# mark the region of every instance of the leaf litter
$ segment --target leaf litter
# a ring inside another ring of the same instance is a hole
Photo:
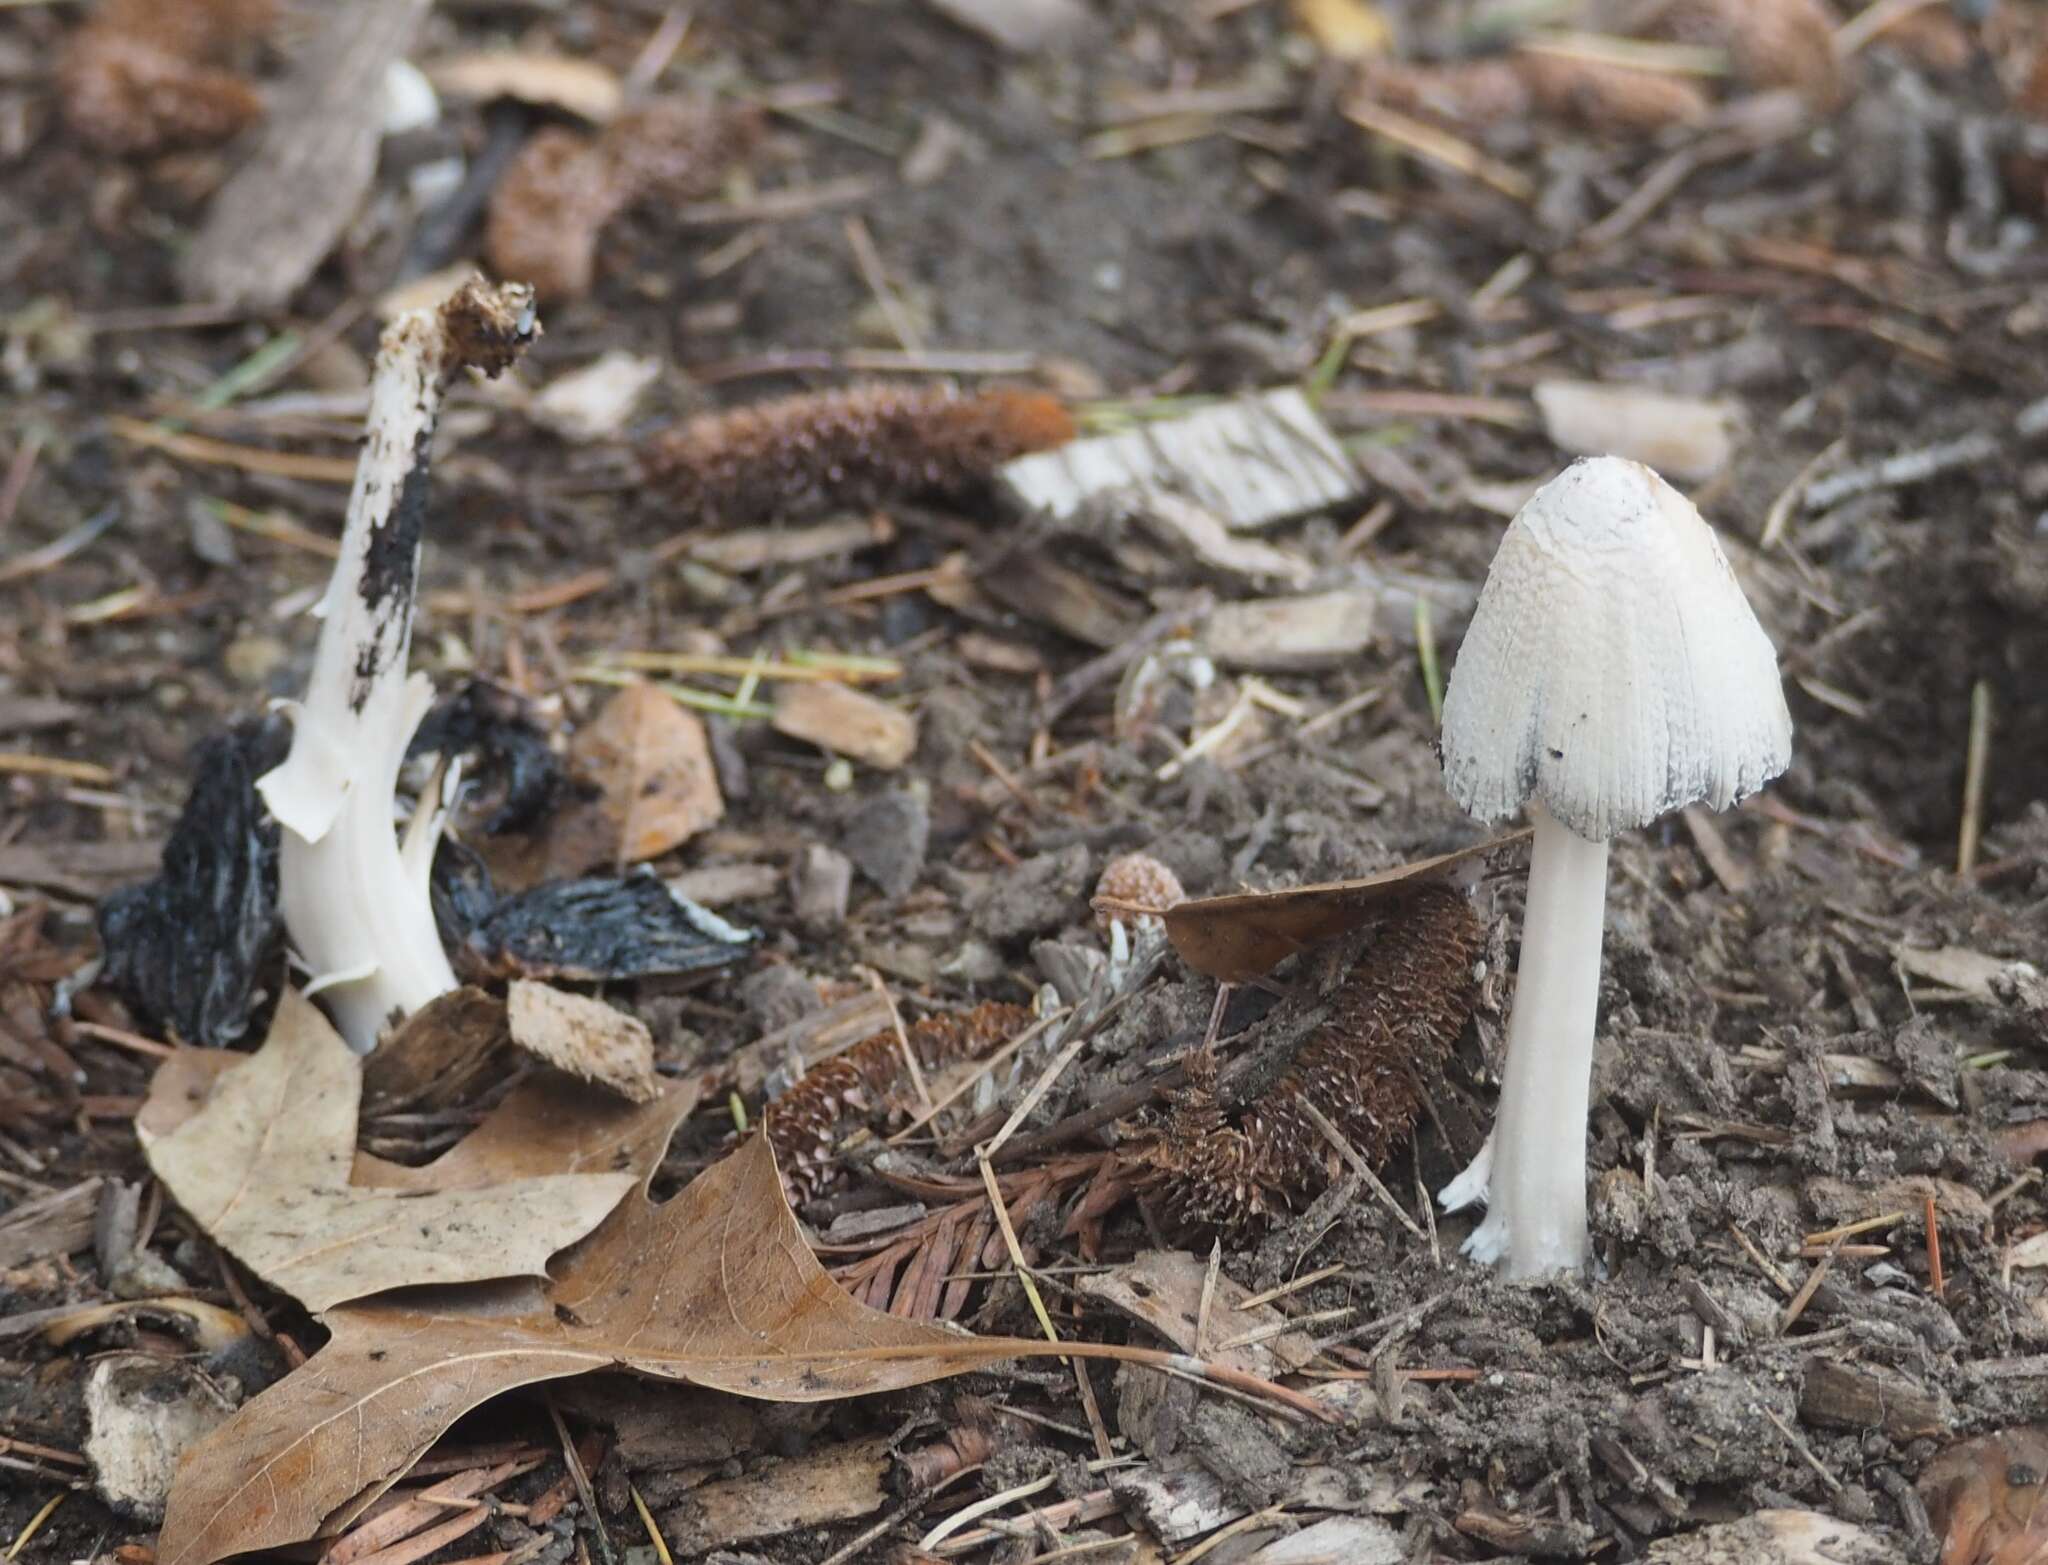
[[[590,1239],[564,1256],[544,1285],[439,1291],[431,1296],[338,1305],[325,1314],[331,1340],[300,1369],[244,1406],[230,1421],[187,1452],[157,1547],[160,1565],[196,1565],[309,1537],[338,1506],[401,1475],[462,1414],[504,1391],[598,1370],[620,1369],[769,1401],[815,1402],[904,1388],[1021,1357],[1049,1355],[1107,1358],[1192,1374],[1255,1392],[1305,1417],[1329,1416],[1306,1396],[1191,1357],[1109,1345],[974,1336],[889,1315],[857,1304],[816,1262],[785,1202],[770,1143],[756,1135],[663,1205],[646,1198],[644,1183]]]
[[[206,1056],[230,1062],[225,1070],[183,1070],[176,1055],[160,1074],[136,1127],[152,1169],[188,1214],[251,1270],[316,1313],[390,1288],[539,1274],[550,1255],[595,1228],[633,1184],[630,1174],[540,1172],[485,1188],[429,1186],[400,1194],[350,1183],[362,1082],[360,1063],[310,1001],[287,991],[263,1047],[250,1057]]]

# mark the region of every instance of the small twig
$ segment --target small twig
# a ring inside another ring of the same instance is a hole
[[[1849,21],[1836,29],[1833,39],[1834,51],[1838,58],[1846,58],[1908,17],[1933,4],[1937,0],[1876,0]]]
[[[1456,1293],[1456,1288],[1446,1288],[1411,1306],[1317,1340],[1314,1345],[1319,1354],[1335,1347],[1351,1343],[1371,1332],[1384,1329],[1380,1338],[1369,1348],[1360,1351],[1363,1357],[1371,1359],[1384,1347],[1387,1340],[1416,1326],[1433,1310]]]
[[[1070,1009],[1063,1009],[1035,1022],[1016,1037],[983,1060],[974,1073],[916,1117],[901,1130],[887,1138],[888,1145],[900,1145],[956,1101],[973,1090],[979,1081],[1058,1021],[1072,1014]]]
[[[1823,511],[1845,500],[1866,493],[1920,483],[1947,472],[1983,464],[2001,455],[2001,438],[1989,432],[1980,430],[1956,439],[1906,451],[1838,472],[1807,486],[1802,503],[1808,511]]]
[[[654,87],[689,33],[693,18],[691,8],[676,4],[667,11],[634,60],[622,82],[622,96],[627,102],[637,101]],[[663,1565],[667,1565],[667,1552],[663,1549]]]
[[[1787,1274],[1767,1257],[1741,1229],[1731,1224],[1728,1230],[1738,1244],[1768,1280],[1789,1297],[1796,1291]]]
[[[1296,1317],[1289,1317],[1253,1328],[1228,1339],[1217,1345],[1216,1352],[1226,1352],[1263,1343],[1306,1326],[1328,1324],[1357,1313],[1358,1306],[1341,1306]]]
[[[1801,1316],[1832,1269],[1843,1240],[1838,1237],[1830,1246],[1826,1254],[1813,1266],[1804,1282],[1788,1304],[1778,1323],[1777,1336],[1784,1337]]]
[[[1204,590],[1184,602],[1150,617],[1115,647],[1075,667],[1056,682],[1039,715],[1040,724],[1049,728],[1059,717],[1098,686],[1113,679],[1154,646],[1202,619],[1214,605],[1214,595]]]
[[[969,740],[968,751],[1026,811],[1034,815],[1039,813],[1039,806],[1017,779],[988,749],[979,738]]]
[[[1992,705],[1991,687],[1987,680],[1980,679],[1974,684],[1971,695],[1962,814],[1959,832],[1956,871],[1957,875],[1970,875],[1977,864],[1985,805],[1985,792],[1991,745]]]
[[[1421,675],[1433,725],[1441,726],[1444,693],[1429,599],[1425,593],[1417,593],[1414,602],[1414,632]]]
[[[1792,517],[1800,508],[1811,485],[1821,471],[1832,464],[1847,447],[1846,437],[1841,437],[1826,446],[1805,464],[1772,502],[1758,540],[1758,548],[1767,550],[1776,547],[1782,540]]]
[[[1281,1285],[1247,1297],[1234,1306],[1235,1311],[1244,1312],[1307,1288],[1342,1273],[1346,1269],[1343,1263],[1333,1263]]]
[[[1880,1214],[1848,1224],[1825,1230],[1802,1235],[1802,1244],[1806,1246],[1827,1246],[1876,1229],[1888,1227],[1905,1220],[1910,1214],[1903,1209]]]
[[[7,467],[4,477],[0,477],[0,534],[4,534],[30,481],[46,438],[45,430],[39,426],[30,429],[17,448]]]
[[[635,1485],[629,1484],[629,1495],[655,1551],[661,1565],[673,1565],[672,1557],[663,1535],[644,1499]]]
[[[565,1464],[580,1501],[596,1532],[600,1554],[606,1565],[612,1565],[614,1553],[609,1534],[595,1500],[587,1472],[553,1397],[543,1393],[545,1404],[561,1444]]]
[[[1361,97],[1354,97],[1343,109],[1344,116],[1354,124],[1428,161],[1484,183],[1507,197],[1525,204],[1535,198],[1535,187],[1529,179],[1514,168],[1483,153],[1469,143],[1431,125]]]
[[[1398,1202],[1340,1130],[1314,1103],[1305,1096],[1299,1099],[1299,1106],[1336,1150],[1353,1172],[1376,1196],[1409,1232],[1415,1238],[1426,1243],[1429,1237]]]
[[[857,214],[845,218],[843,228],[857,267],[894,335],[905,352],[915,357],[922,355],[924,345],[921,334],[892,285],[864,221]]]
[[[1193,1351],[1197,1357],[1208,1357],[1209,1331],[1222,1258],[1220,1237],[1212,1242],[1212,1248],[1206,1269],[1199,1303],[1193,1342]]]
[[[863,968],[872,989],[886,1006],[900,1053],[917,1096],[921,1111],[927,1119],[937,1112],[924,1077],[922,1069],[893,996],[880,973],[871,968]]]
[[[32,1516],[15,1539],[5,1555],[7,1561],[15,1560],[68,1495],[69,1490],[61,1490]]]
[[[57,565],[88,547],[113,526],[120,514],[119,507],[111,505],[46,545],[18,553],[11,559],[0,561],[0,585],[28,578]]]
[[[1931,1290],[1938,1300],[1945,1297],[1945,1282],[1938,1225],[1936,1196],[1930,1192],[1925,1197],[1924,1217],[1929,1274]]]
[[[1754,1404],[1767,1420],[1773,1424],[1807,1465],[1818,1475],[1831,1493],[1840,1493],[1844,1487],[1822,1464],[1800,1436],[1771,1409],[1759,1403]]]
[[[995,1157],[1024,1120],[1043,1098],[1057,1079],[1073,1061],[1092,1035],[1091,1030],[1076,1026],[1076,1035],[1045,1069],[990,1142],[977,1155],[985,1165]]]

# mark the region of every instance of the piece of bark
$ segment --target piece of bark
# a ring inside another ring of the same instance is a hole
[[[1072,441],[1054,450],[1018,458],[1001,469],[1000,481],[1018,505],[1066,520],[1097,498],[1120,494],[1141,507],[1159,495],[1196,503],[1234,530],[1257,528],[1354,498],[1361,486],[1357,470],[1299,388],[1288,387],[1242,397],[1175,418],[1150,422],[1119,433]]]
[[[931,8],[1014,54],[1029,54],[1078,37],[1088,24],[1089,12],[1076,0],[925,0]]]
[[[1154,1537],[1167,1545],[1179,1545],[1245,1516],[1249,1507],[1229,1493],[1222,1479],[1197,1462],[1181,1457],[1167,1462],[1109,1475],[1109,1486],[1128,1514],[1136,1517]]]
[[[515,980],[508,991],[507,1018],[512,1040],[520,1048],[559,1069],[603,1087],[635,1103],[651,1102],[662,1090],[654,1069],[652,1035],[646,1024],[599,999],[528,980]]]
[[[1303,1331],[1287,1331],[1246,1341],[1262,1329],[1279,1325],[1286,1318],[1270,1304],[1243,1307],[1251,1292],[1225,1275],[1216,1277],[1206,1339],[1196,1337],[1208,1269],[1207,1262],[1187,1251],[1150,1250],[1109,1271],[1082,1280],[1081,1291],[1111,1304],[1142,1322],[1182,1352],[1255,1375],[1268,1377],[1299,1369],[1316,1356],[1312,1339]]]
[[[1820,1428],[1858,1431],[1879,1428],[1897,1441],[1944,1435],[1954,1427],[1954,1409],[1938,1391],[1930,1391],[1901,1373],[1870,1365],[1850,1365],[1816,1356],[1806,1366],[1799,1406],[1801,1421]]]
[[[349,225],[374,176],[384,107],[383,81],[390,65],[408,53],[432,0],[364,0],[328,11],[273,97],[271,110],[249,156],[217,194],[201,231],[178,265],[180,286],[188,298],[259,311],[283,306],[317,270]]]
[[[1779,1509],[1761,1511],[1737,1521],[1719,1523],[1651,1543],[1646,1558],[1652,1565],[1880,1565],[1903,1558],[1887,1541],[1869,1530],[1817,1512]]]
[[[18,842],[0,846],[0,885],[46,891],[90,902],[129,882],[148,876],[159,868],[164,842],[160,839],[64,843]]]
[[[75,1186],[21,1202],[0,1221],[0,1271],[48,1256],[68,1254],[88,1247],[94,1240],[96,1208],[102,1181],[92,1177]]]
[[[799,856],[791,872],[791,889],[795,915],[800,925],[818,931],[829,931],[844,922],[850,895],[853,865],[845,855],[826,845],[815,843],[807,846]]]
[[[1369,589],[1346,589],[1287,598],[1256,599],[1221,605],[1208,618],[1203,638],[1212,656],[1224,666],[1267,671],[1311,671],[1343,664],[1360,656],[1371,646],[1379,592]]]
[[[982,565],[974,585],[1006,608],[1047,625],[1087,645],[1105,649],[1122,645],[1141,626],[1141,604],[1105,587],[1081,571],[1053,560],[1042,547],[1024,547]]]
[[[898,770],[911,758],[917,746],[918,728],[915,716],[843,685],[819,682],[784,685],[777,694],[773,722],[776,731],[882,770]]]
[[[890,1468],[889,1441],[873,1439],[831,1447],[789,1460],[767,1462],[741,1477],[704,1484],[693,1491],[689,1500],[658,1518],[671,1550],[692,1555],[730,1543],[777,1537],[793,1530],[858,1519],[880,1508],[886,1497],[883,1486]]]

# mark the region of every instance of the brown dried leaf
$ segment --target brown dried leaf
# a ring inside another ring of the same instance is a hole
[[[529,980],[515,980],[509,988],[507,1011],[513,1043],[558,1069],[604,1087],[634,1103],[647,1103],[660,1095],[661,1087],[654,1071],[652,1036],[645,1024],[603,1001]]]
[[[623,688],[572,743],[569,760],[573,777],[596,794],[559,811],[549,823],[544,843],[545,879],[579,875],[602,863],[615,868],[659,856],[721,819],[724,809],[702,720],[651,684],[637,683]]]
[[[166,1064],[136,1125],[151,1168],[195,1221],[260,1276],[317,1312],[389,1288],[541,1274],[550,1254],[593,1230],[634,1183],[626,1173],[556,1174],[514,1178],[486,1189],[433,1187],[405,1195],[349,1185],[362,1080],[360,1062],[308,1000],[288,990],[262,1049],[219,1072],[202,1104],[166,1133],[160,1126],[193,1104],[195,1073],[176,1056]]]
[[[907,1387],[1019,1357],[1061,1353],[1159,1364],[1164,1356],[1115,1345],[975,1337],[882,1314],[857,1304],[818,1266],[783,1198],[772,1148],[757,1135],[663,1206],[633,1194],[589,1240],[563,1258],[545,1290],[467,1289],[442,1301],[364,1302],[329,1312],[330,1341],[309,1364],[261,1394],[186,1456],[158,1544],[158,1565],[195,1565],[308,1537],[337,1506],[405,1471],[458,1417],[503,1391],[597,1370],[618,1368],[770,1401],[814,1402]],[[1322,1416],[1312,1402],[1286,1393],[1290,1406]]]
[[[1265,892],[1243,893],[1184,902],[1161,915],[1171,942],[1184,961],[1199,972],[1223,982],[1242,983],[1265,976],[1289,956],[1358,928],[1385,902],[1424,878],[1446,878],[1465,868],[1481,868],[1531,835],[1527,829],[1357,879]]]

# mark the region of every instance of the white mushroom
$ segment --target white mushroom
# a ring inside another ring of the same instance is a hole
[[[1792,727],[1772,649],[1711,530],[1692,504],[1645,465],[1603,456],[1577,462],[1527,501],[1505,532],[1461,648],[1443,707],[1442,749],[1446,788],[1466,811],[1490,821],[1528,807],[1535,839],[1497,1125],[1477,1159],[1439,1196],[1447,1210],[1486,1200],[1488,1215],[1464,1246],[1467,1254],[1523,1278],[1582,1265],[1588,1256],[1585,1154],[1609,838],[1695,801],[1723,809],[1756,791],[1789,764]]]
[[[279,894],[286,929],[300,959],[314,974],[306,993],[323,992],[346,1041],[360,1054],[372,1051],[382,1027],[456,985],[432,912],[428,879],[442,820],[441,799],[424,800],[401,846],[392,825],[396,778],[415,729],[433,699],[427,677],[407,670],[434,431],[446,384],[466,366],[496,375],[538,334],[528,287],[471,282],[437,308],[402,314],[382,335],[372,383],[364,441],[333,577],[320,607],[323,619],[310,686],[303,703],[287,703],[295,733],[286,760],[256,782],[280,827]]]

